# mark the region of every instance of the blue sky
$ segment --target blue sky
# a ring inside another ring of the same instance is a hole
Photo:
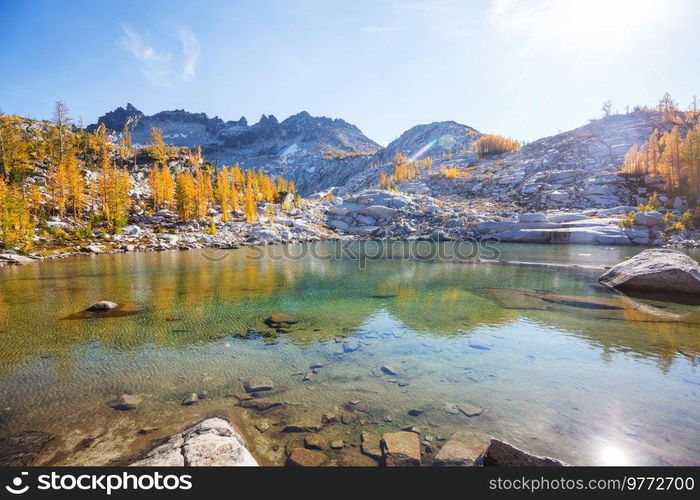
[[[700,2],[696,0],[523,0],[463,1],[359,0],[355,2],[326,0],[248,1],[73,1],[69,2],[0,0],[0,107],[3,111],[38,118],[50,118],[54,100],[66,100],[72,115],[89,124],[106,111],[129,102],[148,114],[167,109],[188,109],[235,120],[244,115],[253,124],[264,112],[281,120],[301,110],[344,119],[359,126],[367,136],[385,144],[415,124],[452,119],[482,131],[498,133],[527,141],[579,126],[600,115],[601,103],[610,98],[618,110],[636,104],[653,104],[667,90],[685,107],[700,89],[700,66],[698,62]]]

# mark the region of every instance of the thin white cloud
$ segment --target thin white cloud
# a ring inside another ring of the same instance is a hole
[[[122,28],[124,35],[121,39],[120,44],[122,48],[128,51],[136,58],[141,61],[148,62],[153,62],[166,61],[170,59],[170,54],[160,52],[145,43],[142,37],[127,25],[123,25]]]
[[[183,27],[178,32],[178,36],[182,45],[183,67],[182,78],[186,81],[190,81],[195,75],[201,53],[200,43],[192,31],[188,27]]]
[[[123,34],[118,43],[121,48],[135,59],[139,69],[149,83],[154,86],[171,87],[181,82],[191,81],[195,76],[201,54],[201,48],[198,40],[192,31],[185,26],[176,31],[176,36],[180,47],[164,48],[157,48],[151,45],[146,38],[127,25],[122,25]]]

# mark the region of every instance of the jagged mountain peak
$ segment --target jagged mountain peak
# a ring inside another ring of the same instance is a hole
[[[263,114],[255,124],[250,125],[244,116],[237,121],[224,121],[217,116],[210,117],[205,113],[194,113],[181,109],[167,110],[146,116],[129,103],[126,108],[119,108],[102,116],[98,121],[118,133],[128,121],[131,130],[132,142],[136,145],[147,145],[150,141],[151,128],[156,127],[162,130],[165,143],[190,148],[202,146],[205,158],[217,165],[240,163],[245,168],[261,168],[276,175],[283,175],[297,182],[297,187],[303,192],[341,183],[350,175],[364,167],[363,161],[372,153],[380,149],[378,144],[365,136],[357,127],[343,120],[324,117],[315,117],[306,111],[301,111],[280,122],[273,114]],[[356,160],[351,164],[335,160],[355,156]]]
[[[144,113],[128,102],[125,107],[119,107],[112,111],[108,112],[99,118],[97,123],[88,126],[86,130],[91,131],[95,130],[100,123],[104,123],[107,128],[108,129],[116,132],[121,131],[126,123],[130,123],[130,126],[144,116]]]
[[[313,117],[306,111],[304,110],[292,115],[283,121],[298,120],[303,120],[310,119]]]
[[[268,127],[277,126],[279,123],[276,117],[272,114],[268,115],[263,114],[256,125],[259,126],[264,127]]]

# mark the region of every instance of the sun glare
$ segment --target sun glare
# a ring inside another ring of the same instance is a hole
[[[659,10],[664,8],[665,4],[646,0],[544,0],[517,2],[510,0],[498,0],[493,4],[492,17],[495,24],[513,33],[523,32],[531,45],[541,45],[553,50],[566,50],[585,51],[598,50],[615,51],[632,45],[659,15]]]
[[[615,466],[630,465],[629,457],[618,447],[610,445],[604,445],[600,447],[598,454],[599,465],[608,466]]]

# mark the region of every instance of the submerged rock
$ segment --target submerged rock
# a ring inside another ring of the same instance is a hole
[[[343,351],[347,353],[357,351],[359,348],[359,342],[353,339],[351,339],[346,341],[343,344]]]
[[[287,459],[287,465],[306,467],[317,467],[323,464],[326,460],[326,456],[322,453],[318,451],[310,450],[303,448],[295,447]]]
[[[543,295],[539,297],[542,301],[559,305],[583,309],[600,310],[623,310],[624,308],[607,298],[587,297],[560,296],[556,295]]]
[[[257,462],[246,448],[242,438],[227,421],[217,417],[203,420],[179,433],[172,436],[164,443],[151,450],[141,459],[130,465],[134,466],[257,466]]]
[[[256,377],[244,381],[244,388],[248,393],[272,390],[275,387],[271,379],[266,377]]]
[[[651,249],[644,251],[628,260],[618,264],[602,275],[599,280],[603,285],[623,291],[656,292],[667,292],[682,294],[700,294],[700,266],[695,260],[679,251],[668,249]]]
[[[400,431],[392,433],[384,433],[382,441],[382,446],[385,465],[390,466],[420,466],[421,462],[421,454],[419,438],[418,434],[411,432]]]
[[[275,327],[285,327],[294,324],[298,323],[297,319],[287,314],[283,313],[275,313],[266,319],[265,322],[268,326]]]
[[[18,434],[0,438],[0,466],[6,467],[11,466],[26,466],[31,465],[37,456],[48,442],[52,440],[54,436],[45,432],[35,431],[26,431]]]
[[[349,450],[341,454],[338,461],[338,465],[342,467],[374,467],[378,466],[378,463],[370,457],[363,455],[355,451]]]
[[[478,407],[467,404],[458,404],[457,407],[461,413],[468,417],[475,417],[480,415],[483,413],[483,409]]]
[[[461,430],[454,433],[451,437],[440,450],[435,457],[434,465],[439,466],[470,466],[479,465],[490,443],[490,438],[485,435]]]
[[[392,376],[397,376],[398,374],[394,368],[390,366],[386,365],[382,365],[384,366],[381,366],[381,370],[385,373]]]
[[[282,403],[278,401],[271,400],[267,398],[252,398],[252,399],[240,401],[239,406],[245,408],[252,409],[257,411],[262,412],[281,405]]]
[[[375,459],[380,460],[383,455],[381,447],[381,437],[378,435],[364,430],[361,434],[361,449],[362,453],[371,457]]]
[[[341,422],[344,424],[351,424],[355,422],[356,420],[356,416],[354,413],[350,412],[343,412],[341,416]]]
[[[282,432],[287,433],[306,432],[310,432],[314,433],[319,431],[323,428],[323,424],[315,422],[295,422],[287,425],[283,428]]]
[[[195,393],[191,393],[193,394],[190,394],[182,400],[181,404],[184,406],[189,406],[194,404],[198,402],[199,401],[199,397]]]
[[[108,402],[107,405],[116,410],[120,410],[122,411],[135,409],[142,401],[140,397],[135,395],[124,393],[117,398]]]
[[[446,412],[450,414],[459,414],[460,412],[459,408],[454,403],[446,402],[445,401],[444,407]]]
[[[324,412],[321,419],[322,423],[327,424],[337,423],[339,420],[338,416],[334,413],[330,412]]]
[[[307,449],[321,450],[327,447],[327,441],[320,434],[316,433],[310,433],[305,436],[304,442]]]
[[[535,456],[515,447],[509,443],[496,439],[492,439],[484,456],[484,465],[512,467],[557,467],[569,465],[561,461],[550,457]]]

